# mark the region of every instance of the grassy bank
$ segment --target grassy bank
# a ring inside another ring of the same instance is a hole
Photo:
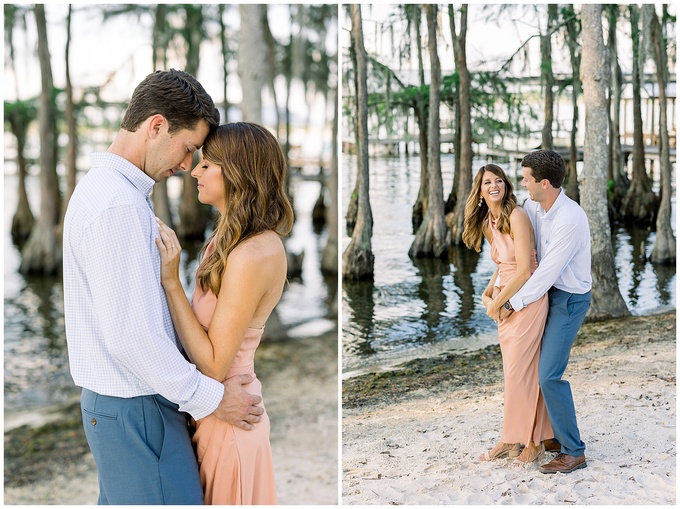
[[[393,403],[406,396],[409,392],[420,389],[427,389],[431,391],[463,389],[479,385],[488,385],[502,382],[502,360],[499,345],[491,345],[482,350],[461,354],[445,353],[433,358],[417,359],[404,363],[388,371],[365,374],[343,381],[342,392],[343,408],[353,408],[384,403]],[[634,316],[584,324],[578,334],[573,349],[585,348],[622,349],[632,344],[643,343],[653,343],[661,341],[676,341],[676,316],[675,311],[661,314],[645,316]],[[653,355],[653,346],[650,346],[650,355]]]

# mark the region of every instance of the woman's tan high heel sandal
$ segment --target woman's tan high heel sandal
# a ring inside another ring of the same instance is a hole
[[[479,461],[489,461],[498,459],[509,458],[517,458],[520,454],[520,444],[508,444],[503,442],[499,442],[491,451],[487,451],[478,457]]]
[[[528,465],[538,460],[542,460],[545,452],[544,443],[541,441],[537,447],[531,440],[527,445],[522,451],[520,455],[515,459],[512,465],[514,467],[518,467]]]

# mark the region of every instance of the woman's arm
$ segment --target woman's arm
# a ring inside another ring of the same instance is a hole
[[[520,207],[515,207],[510,216],[510,221],[511,229],[514,245],[517,268],[513,276],[507,281],[502,290],[496,297],[488,308],[488,315],[497,320],[499,317],[501,308],[524,284],[528,280],[531,275],[531,251],[534,247],[532,244],[532,225],[526,212]]]
[[[257,312],[258,306],[271,285],[271,271],[268,267],[268,250],[253,249],[247,241],[239,246],[230,253],[213,317],[207,333],[198,321],[189,302],[179,279],[179,243],[173,231],[164,225],[159,225],[162,237],[156,241],[161,255],[161,282],[165,291],[174,325],[179,338],[189,357],[201,372],[217,380],[224,379],[239,350],[246,331]]]
[[[498,269],[497,267],[487,286],[485,290],[482,295],[482,299],[483,303],[488,310],[490,304],[493,300],[493,292],[498,275]]]
[[[498,277],[498,266],[495,271],[482,295],[482,301],[484,305],[487,309],[487,315],[489,305],[493,300],[493,293],[496,281]],[[486,224],[483,229],[483,233],[485,237],[491,246],[493,241],[489,230]]]

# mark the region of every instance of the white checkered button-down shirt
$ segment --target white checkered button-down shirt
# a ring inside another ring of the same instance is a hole
[[[126,398],[157,393],[179,405],[180,409],[199,419],[212,413],[221,400],[224,389],[222,384],[202,374],[183,357],[160,281],[160,259],[155,242],[158,230],[149,197],[154,181],[130,162],[114,154],[100,152],[92,154],[92,168],[79,183],[69,203],[64,223],[63,240],[63,271],[65,322],[71,373],[76,384],[100,394]]]
[[[528,214],[535,232],[537,248],[538,267],[529,279],[509,301],[515,312],[519,310],[542,297],[552,287],[574,294],[584,294],[591,290],[592,285],[591,268],[591,245],[588,219],[583,209],[562,191],[547,213],[539,203],[527,198],[524,208]]]

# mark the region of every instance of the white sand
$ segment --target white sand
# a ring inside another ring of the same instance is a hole
[[[480,462],[476,460],[480,453],[493,447],[499,439],[502,422],[502,385],[488,386],[471,390],[417,391],[396,403],[343,410],[343,504],[417,505],[421,504],[676,504],[676,358],[675,331],[668,341],[626,346],[585,345],[574,349],[565,377],[571,383],[582,439],[586,443],[588,467],[568,474],[547,475],[538,472],[538,464],[518,469],[510,468],[510,460]],[[547,461],[555,455],[546,453]]]

